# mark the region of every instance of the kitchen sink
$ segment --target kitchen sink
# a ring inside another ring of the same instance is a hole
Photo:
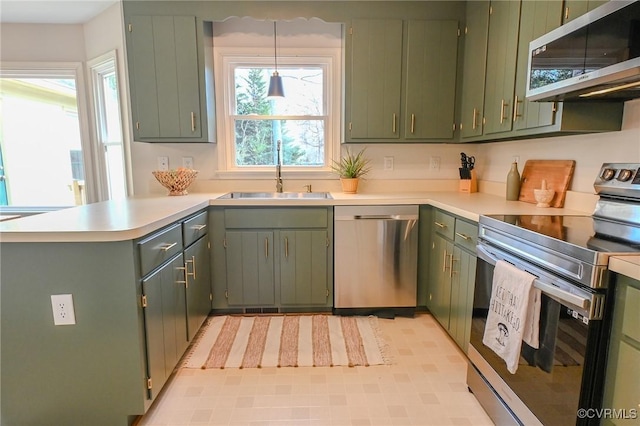
[[[284,192],[280,193],[276,192],[230,192],[218,198],[221,199],[289,199],[287,200],[296,199],[332,199],[330,192]]]

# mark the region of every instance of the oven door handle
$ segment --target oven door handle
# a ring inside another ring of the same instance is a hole
[[[587,311],[589,311],[591,304],[591,300],[571,293],[549,284],[536,279],[533,284],[535,288],[552,297],[562,303],[567,303],[578,307]],[[486,248],[481,245],[477,245],[477,256],[491,265],[495,266],[498,259],[493,256]]]

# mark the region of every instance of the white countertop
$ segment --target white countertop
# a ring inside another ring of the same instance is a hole
[[[566,209],[538,208],[533,204],[516,201],[507,201],[502,197],[478,193],[469,194],[457,192],[413,192],[409,193],[365,193],[353,194],[331,193],[333,199],[218,199],[224,193],[195,193],[184,196],[163,196],[114,200],[81,206],[0,222],[0,242],[81,242],[122,241],[138,238],[210,205],[265,206],[365,205],[416,204],[429,204],[476,222],[481,214],[563,214],[568,215],[585,213]]]

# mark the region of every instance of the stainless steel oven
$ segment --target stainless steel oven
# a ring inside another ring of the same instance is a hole
[[[608,262],[611,255],[638,254],[640,250],[640,191],[640,164],[604,164],[594,186],[601,196],[593,216],[518,215],[514,216],[500,215],[482,216],[479,222],[478,254],[467,379],[467,384],[496,424],[551,425],[581,425],[600,424],[598,419],[579,418],[578,409],[602,408],[608,338],[612,308],[614,284],[608,274]],[[482,343],[489,305],[495,265],[499,261],[505,261],[535,276],[534,287],[542,291],[539,324],[539,346],[536,350],[523,342],[516,374],[507,371],[505,361]]]

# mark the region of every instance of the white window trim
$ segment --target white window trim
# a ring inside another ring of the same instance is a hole
[[[85,195],[87,204],[99,201],[99,189],[96,180],[97,173],[95,165],[96,151],[91,139],[87,103],[87,97],[83,65],[79,62],[1,62],[0,67],[0,76],[10,78],[29,77],[59,77],[76,78],[76,97],[78,112],[79,130],[83,155],[85,178]]]
[[[232,91],[230,87],[233,83],[230,77],[232,66],[238,60],[250,59],[253,64],[274,65],[273,50],[269,48],[241,48],[219,47],[214,49],[214,62],[221,65],[214,68],[216,94],[216,104],[222,107],[222,111],[218,111],[216,120],[218,136],[216,178],[240,179],[271,178],[274,172],[272,165],[248,169],[235,167],[230,149],[235,139],[234,128],[231,123],[234,99],[231,97]],[[324,166],[309,166],[299,167],[283,166],[283,175],[290,178],[326,178],[334,176],[330,167],[331,161],[340,155],[340,143],[342,108],[341,104],[342,80],[342,53],[340,49],[324,48],[283,48],[278,50],[278,64],[282,69],[292,64],[310,64],[309,58],[321,58],[326,61],[325,88],[327,92],[325,103],[327,115],[326,124],[325,155],[326,162]]]
[[[99,188],[101,201],[109,198],[106,163],[103,149],[103,145],[110,145],[113,143],[106,143],[99,127],[99,123],[103,120],[104,112],[97,106],[102,105],[102,100],[97,98],[102,96],[101,77],[106,71],[111,71],[115,73],[118,89],[119,101],[120,105],[121,141],[124,156],[123,163],[125,167],[126,190],[129,195],[131,192],[130,160],[129,149],[125,136],[123,111],[120,86],[121,82],[119,76],[119,68],[116,50],[112,50],[87,62],[87,68],[90,80],[92,91],[90,92],[94,113],[93,132],[96,148],[96,169],[100,171],[96,177],[96,184]]]

